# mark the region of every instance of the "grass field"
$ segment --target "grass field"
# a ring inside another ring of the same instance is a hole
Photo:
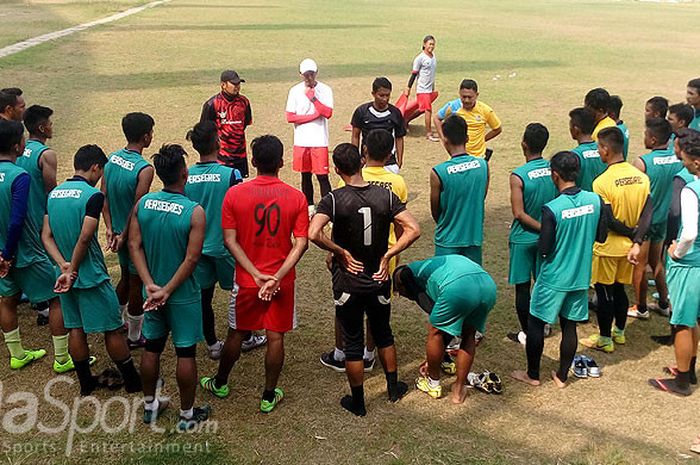
[[[59,179],[71,175],[72,155],[84,143],[99,143],[107,152],[124,146],[118,121],[128,111],[146,111],[157,120],[154,148],[165,142],[184,142],[185,131],[197,121],[202,103],[217,91],[220,70],[234,67],[246,81],[242,91],[253,102],[254,122],[248,138],[269,132],[280,136],[291,155],[292,130],[283,117],[288,88],[298,81],[297,65],[302,58],[312,55],[320,65],[319,79],[334,87],[335,113],[331,123],[332,144],[350,140],[343,128],[357,105],[368,100],[372,78],[386,74],[397,91],[403,87],[423,35],[431,32],[437,39],[439,104],[455,96],[460,79],[470,76],[480,83],[481,99],[492,106],[503,121],[504,133],[493,144],[491,191],[487,200],[485,266],[499,285],[499,300],[489,319],[487,338],[478,351],[475,369],[497,371],[506,381],[505,395],[496,398],[473,392],[462,406],[454,406],[446,399],[435,401],[414,390],[396,406],[384,402],[384,378],[379,368],[366,380],[369,414],[365,419],[354,418],[340,409],[338,400],[347,390],[346,379],[319,365],[317,356],[333,344],[333,314],[329,277],[323,269],[323,254],[312,246],[298,267],[299,328],[288,336],[286,365],[281,382],[288,396],[279,409],[267,417],[256,411],[263,380],[262,352],[245,355],[231,375],[232,396],[224,401],[198,395],[212,405],[219,429],[185,436],[151,432],[137,424],[135,432],[75,434],[71,456],[64,455],[69,434],[46,434],[33,430],[20,435],[0,434],[0,462],[11,464],[227,464],[231,463],[388,464],[672,464],[698,461],[682,455],[700,430],[698,394],[684,400],[654,391],[645,383],[673,359],[672,348],[654,346],[647,335],[667,331],[664,318],[629,324],[628,344],[611,355],[595,354],[605,373],[601,379],[577,381],[561,392],[550,382],[531,390],[506,379],[511,370],[525,366],[524,350],[504,338],[516,325],[512,290],[507,284],[507,234],[511,217],[508,199],[508,172],[523,162],[518,142],[526,123],[542,121],[552,132],[547,154],[573,146],[568,136],[568,110],[581,104],[588,89],[602,85],[624,99],[623,118],[632,130],[631,157],[641,154],[643,102],[652,95],[664,95],[674,102],[683,100],[687,80],[697,75],[700,63],[697,51],[700,4],[659,4],[630,1],[442,1],[423,4],[411,1],[257,1],[241,4],[223,0],[177,0],[128,18],[0,59],[0,87],[21,86],[29,103],[49,105],[56,110],[52,146],[59,151]],[[133,1],[1,0],[0,46],[108,15],[144,2]],[[404,173],[410,190],[410,209],[420,220],[424,235],[402,258],[409,261],[431,255],[433,224],[429,214],[428,179],[430,167],[446,158],[440,145],[425,141],[422,123],[412,124],[407,142]],[[395,299],[393,320],[402,379],[411,382],[424,355],[423,313],[404,299]],[[11,373],[5,363],[0,364],[2,415],[14,406],[8,396],[17,390],[39,394],[52,376],[49,357],[24,371]],[[20,323],[26,345],[50,347],[48,331],[36,329],[31,311],[22,310]],[[173,350],[167,349],[163,365],[168,393],[176,397]],[[558,351],[558,337],[547,339],[543,373],[554,367]],[[219,336],[224,336],[227,295],[220,291],[216,297]],[[38,417],[54,427],[64,414],[44,403]],[[217,365],[199,351],[200,374],[212,373]],[[58,397],[71,403],[77,387],[58,387]],[[108,359],[98,338],[92,343],[102,369]],[[281,177],[297,186],[289,158]],[[197,451],[185,453],[158,449],[174,443]],[[119,276],[115,255],[106,256],[115,280]],[[76,420],[84,428],[90,424],[89,407]],[[593,323],[580,328],[580,336],[595,332]],[[164,418],[174,424],[175,410]]]

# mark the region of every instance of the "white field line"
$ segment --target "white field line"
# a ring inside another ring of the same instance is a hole
[[[0,58],[15,54],[32,47],[49,41],[54,40],[100,25],[116,21],[135,14],[147,9],[169,2],[171,0],[157,0],[140,6],[131,8],[122,12],[106,17],[57,31],[52,32],[10,45],[0,49]]]

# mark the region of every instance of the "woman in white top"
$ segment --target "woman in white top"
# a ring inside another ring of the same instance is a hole
[[[436,142],[440,140],[437,135],[432,132],[431,124],[432,120],[432,95],[435,90],[435,82],[437,59],[434,54],[435,44],[435,38],[431,35],[426,35],[423,40],[422,52],[416,56],[413,63],[412,72],[404,93],[407,98],[410,94],[413,83],[417,80],[416,92],[418,107],[419,111],[423,111],[425,115],[426,139]]]

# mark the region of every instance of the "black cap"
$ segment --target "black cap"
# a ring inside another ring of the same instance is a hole
[[[237,84],[241,82],[245,82],[245,80],[241,79],[237,72],[233,70],[226,70],[222,72],[221,77],[221,82],[232,82],[233,84]]]

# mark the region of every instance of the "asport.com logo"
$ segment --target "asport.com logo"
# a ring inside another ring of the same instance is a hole
[[[139,453],[163,450],[171,452],[193,453],[208,450],[209,442],[197,443],[168,442],[148,443],[145,435],[131,436],[126,442],[92,440],[89,435],[132,435],[145,430],[153,434],[177,433],[182,434],[217,434],[219,422],[210,420],[183,432],[172,423],[166,427],[164,421],[144,425],[142,421],[143,400],[140,396],[130,397],[115,395],[102,400],[93,396],[73,397],[68,403],[58,396],[58,391],[75,385],[76,381],[66,376],[59,376],[46,383],[41,396],[29,391],[9,391],[4,383],[0,380],[0,416],[3,430],[11,436],[6,436],[0,444],[0,452],[6,455],[21,454],[52,454],[63,453],[67,457],[74,453],[95,452],[117,453],[132,452]],[[38,433],[31,442],[14,441],[12,436],[26,435]],[[45,435],[44,441],[39,435]],[[55,439],[61,437],[60,442]]]

